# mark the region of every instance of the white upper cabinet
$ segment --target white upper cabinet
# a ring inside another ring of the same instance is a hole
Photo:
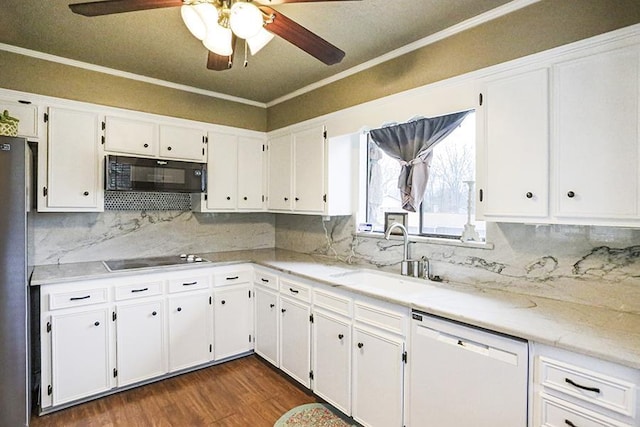
[[[0,99],[0,114],[2,114],[5,110],[9,112],[9,116],[19,120],[18,127],[18,136],[28,138],[38,138],[38,106],[31,103],[31,102],[24,100],[15,101],[11,100]]]
[[[97,113],[60,108],[49,108],[48,121],[48,145],[40,154],[46,161],[47,178],[46,183],[40,191],[38,209],[45,211],[103,211],[104,200],[100,168],[100,121]]]
[[[237,156],[238,161],[237,176],[237,185],[238,209],[245,211],[259,211],[264,209],[265,203],[265,190],[264,186],[265,178],[265,141],[261,138],[240,136],[238,139]]]
[[[286,133],[272,138],[269,143],[269,160],[268,164],[269,186],[268,210],[285,211],[307,214],[334,215],[348,215],[352,213],[352,155],[355,141],[348,137],[327,139],[327,132],[321,124],[311,127]]]
[[[105,116],[105,150],[107,151],[148,156],[153,156],[157,153],[158,127],[157,123],[128,118],[112,116]]]
[[[487,80],[481,84],[482,102],[478,110],[478,169],[482,177],[477,184],[478,192],[477,208],[478,218],[501,221],[511,221],[523,218],[545,218],[548,214],[549,169],[548,165],[549,145],[549,108],[548,69],[544,68]]]
[[[557,64],[554,68],[555,112],[555,201],[558,218],[576,218],[580,222],[586,219],[621,221],[638,221],[639,181],[638,137],[639,113],[640,48],[634,46],[589,56]]]
[[[161,157],[200,162],[206,162],[206,144],[205,131],[198,128],[181,127],[161,124],[159,130],[159,154]]]

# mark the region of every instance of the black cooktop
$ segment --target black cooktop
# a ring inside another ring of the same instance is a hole
[[[155,267],[181,265],[198,264],[211,262],[194,255],[177,255],[175,256],[153,257],[133,259],[127,259],[103,261],[103,263],[109,271],[116,271],[134,269],[154,268]]]

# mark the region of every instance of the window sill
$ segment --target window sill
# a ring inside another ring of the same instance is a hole
[[[434,244],[447,246],[451,246],[489,250],[494,250],[494,244],[489,242],[464,242],[459,240],[453,239],[430,237],[413,235],[409,235],[409,241],[412,242]],[[380,239],[384,239],[384,233],[380,232],[356,232],[356,237],[363,237]],[[396,240],[402,240],[402,235],[392,235],[389,239]]]

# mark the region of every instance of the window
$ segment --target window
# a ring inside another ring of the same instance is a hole
[[[469,218],[482,241],[486,235],[484,222],[474,220],[474,213],[475,141],[475,113],[471,112],[464,120],[457,129],[433,148],[433,157],[424,200],[418,212],[408,212],[407,226],[409,234],[459,239],[462,235]],[[373,231],[384,232],[385,212],[404,212],[401,208],[400,192],[397,185],[401,167],[398,161],[388,156],[373,143],[369,143],[367,165],[367,222],[372,224]],[[469,212],[469,198],[471,198],[471,212]]]

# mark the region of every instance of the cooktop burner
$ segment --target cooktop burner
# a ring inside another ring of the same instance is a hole
[[[153,257],[133,259],[127,259],[103,261],[103,263],[109,271],[116,271],[134,269],[155,268],[153,267],[180,265],[195,264],[206,263],[211,262],[198,256],[190,254],[183,254],[178,256]]]

